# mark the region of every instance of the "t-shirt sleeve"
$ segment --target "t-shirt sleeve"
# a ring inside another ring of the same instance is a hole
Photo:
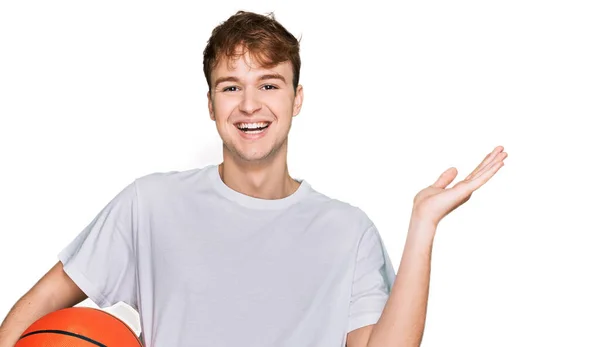
[[[136,298],[136,263],[134,255],[133,236],[137,226],[137,202],[136,185],[134,181],[117,194],[75,238],[59,253],[58,258],[63,264],[64,271],[88,297],[92,301],[101,308],[111,306],[121,301],[135,308],[137,307]]]
[[[363,235],[360,241],[357,253],[350,304],[348,325],[347,332],[369,325],[377,323],[378,320],[389,297],[396,274],[384,244],[376,227],[373,224]]]

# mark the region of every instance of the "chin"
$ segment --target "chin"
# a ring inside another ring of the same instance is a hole
[[[250,163],[255,162],[260,162],[265,160],[273,156],[273,151],[271,150],[252,151],[242,150],[238,148],[233,148],[230,152],[232,156],[244,162]]]
[[[246,163],[258,163],[274,159],[282,148],[283,144],[279,146],[276,144],[270,144],[263,143],[261,147],[259,144],[254,144],[254,146],[239,146],[229,143],[231,144],[226,145],[227,150],[230,156],[239,160]]]
[[[255,153],[253,154],[242,154],[239,156],[243,161],[248,162],[261,162],[266,160],[271,157],[268,153]]]

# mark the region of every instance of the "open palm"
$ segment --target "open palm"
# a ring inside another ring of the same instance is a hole
[[[452,188],[447,188],[450,183],[456,178],[457,174],[456,168],[452,167],[447,170],[430,186],[422,190],[415,196],[413,210],[416,216],[423,218],[437,225],[448,214],[469,200],[473,192],[487,182],[504,164],[504,160],[507,156],[507,154],[502,146],[497,146],[492,152],[488,154],[480,164],[463,180],[458,182]]]

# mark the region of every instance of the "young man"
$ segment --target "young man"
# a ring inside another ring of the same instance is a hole
[[[416,346],[420,344],[424,327],[429,280],[430,252],[437,225],[443,217],[468,199],[471,194],[498,171],[506,157],[502,147],[497,147],[468,177],[451,188],[445,188],[456,178],[456,169],[450,169],[416,196],[401,264],[397,276],[375,225],[360,209],[317,193],[306,180],[292,179],[287,170],[287,142],[292,120],[302,110],[303,90],[299,84],[300,62],[298,41],[272,17],[241,11],[215,28],[205,50],[204,69],[209,87],[208,111],[223,142],[223,163],[198,169],[151,174],[139,178],[123,189],[59,255],[59,261],[11,310],[0,329],[0,347],[12,346],[27,327],[38,318],[55,310],[75,305],[88,297],[102,308],[123,301],[139,311],[144,345],[149,346],[350,346]]]

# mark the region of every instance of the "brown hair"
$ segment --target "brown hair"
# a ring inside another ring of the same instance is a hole
[[[299,41],[275,19],[273,13],[264,15],[243,11],[239,11],[224,22],[214,28],[204,51],[204,72],[210,92],[211,87],[210,82],[211,73],[221,57],[225,56],[229,59],[242,56],[248,51],[257,62],[263,67],[268,68],[283,62],[290,61],[293,68],[293,86],[295,91],[298,87],[301,62],[299,54]],[[241,51],[237,51],[238,47],[242,47]]]

